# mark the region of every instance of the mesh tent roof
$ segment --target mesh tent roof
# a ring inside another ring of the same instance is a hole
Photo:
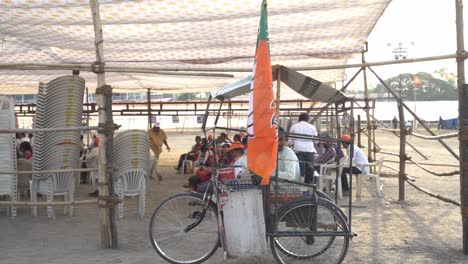
[[[166,68],[196,69],[200,67],[214,69],[237,68],[252,69],[261,1],[245,0],[230,1],[220,0],[157,0],[99,0],[104,39],[104,54],[106,65]],[[349,57],[363,50],[363,45],[375,24],[391,0],[299,0],[295,1],[269,0],[268,7],[271,59],[273,64],[285,65],[291,68],[320,65],[345,64]],[[2,0],[0,4],[0,23],[1,45],[0,60],[4,63],[51,63],[92,64],[95,60],[94,31],[91,12],[88,0]],[[234,78],[173,76],[130,73],[107,73],[106,82],[121,91],[151,88],[162,92],[166,91],[193,92],[215,90],[245,76],[245,72],[233,72]],[[22,71],[1,69],[0,74],[0,94],[36,93],[39,80],[45,82],[70,71]],[[328,70],[304,74],[324,82],[341,81],[344,77],[344,70]],[[97,77],[92,73],[82,73],[90,90],[94,90]]]

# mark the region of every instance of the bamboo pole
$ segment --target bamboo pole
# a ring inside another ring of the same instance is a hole
[[[399,201],[404,201],[405,199],[405,184],[404,186],[406,174],[405,176],[406,155],[406,151],[405,149],[406,145],[405,142],[406,142],[406,138],[404,111],[401,98],[400,98],[397,105],[398,107],[400,126],[400,141],[399,162],[400,160],[399,167]]]
[[[361,131],[362,133],[361,126],[361,118],[359,114],[357,117],[357,125],[358,123],[357,128],[358,128],[357,131],[357,144],[360,148],[362,147],[361,140]]]
[[[107,202],[104,200],[99,200],[99,219],[100,227],[101,247],[106,248],[117,248],[117,235],[114,223],[114,219],[113,208],[107,208]],[[108,133],[104,133],[100,130],[100,142],[98,158],[99,160],[99,171],[98,190],[101,197],[109,197],[109,187],[112,183],[112,179],[109,179],[111,168],[108,168],[108,157],[111,157],[112,153],[109,153],[109,142]],[[103,45],[103,34],[100,16],[98,0],[90,0],[90,6],[92,13],[93,23],[95,35],[96,55],[96,60],[97,64],[102,65],[105,63]],[[108,113],[109,107],[105,92],[97,93],[96,99],[99,111],[99,124],[107,124],[108,120]],[[97,72],[97,89],[104,88],[105,86],[105,76],[104,69],[101,69],[101,71]]]
[[[86,119],[86,126],[89,127],[90,116],[89,105],[90,107],[89,100],[89,91],[87,86],[85,91],[86,93],[86,108],[87,112]],[[87,144],[86,144],[88,147],[90,140],[90,133],[88,132],[86,133],[87,137]]]
[[[73,172],[87,172],[98,171],[98,169],[96,168],[83,168],[81,169],[60,169],[54,170],[34,171],[2,171],[1,170],[0,175],[7,174],[5,175],[18,174],[39,174],[54,173]]]
[[[372,139],[373,147],[373,152],[375,155],[375,152],[378,152],[376,151],[381,149],[375,141],[376,140]],[[362,131],[363,134],[367,137],[368,137],[368,134],[366,132]],[[374,160],[376,160],[375,157]]]
[[[399,158],[400,154],[399,153],[391,152],[384,151],[380,151],[380,153],[394,156],[398,156]]]
[[[436,136],[436,135],[425,123],[425,122],[418,117],[402,100],[401,102],[402,106],[423,126],[432,136]],[[369,70],[378,78],[381,83],[393,96],[399,100],[401,99],[394,91],[390,89],[386,83],[377,75],[373,69],[369,67]],[[439,139],[438,140],[454,157],[458,160],[460,160],[459,156],[443,141],[443,140]]]
[[[317,66],[297,67],[291,67],[290,69],[297,71],[326,70],[352,68],[359,68],[373,66],[380,66],[396,64],[414,63],[419,62],[452,59],[457,58],[457,54],[449,54],[445,55],[424,57],[408,59],[373,62],[354,64],[346,64]],[[157,71],[170,72],[251,72],[252,68],[210,68],[170,67],[137,67],[128,65],[126,66],[118,65],[113,66],[109,64],[103,67],[106,72],[115,72],[127,70],[134,73],[141,71],[145,73],[151,73],[150,71],[159,72]],[[92,71],[92,68],[90,64],[68,64],[64,63],[60,64],[42,63],[4,63],[0,65],[0,69],[17,70],[69,70]],[[463,51],[458,55],[463,58],[466,58],[468,53]]]
[[[19,206],[26,206],[24,207],[39,206],[43,207],[50,206],[62,206],[79,205],[83,205],[98,204],[98,200],[96,199],[92,199],[90,200],[73,201],[59,202],[23,202],[19,201],[15,202],[7,201],[0,201],[0,206],[12,206],[10,205]]]
[[[412,135],[418,138],[426,139],[429,140],[433,140],[444,139],[456,137],[458,136],[458,133],[454,133],[442,135],[434,136],[427,136],[420,134],[414,133],[413,131]]]
[[[151,124],[152,124],[151,118],[152,120],[151,103],[151,90],[149,89],[147,89],[147,99],[148,115],[148,129],[151,129],[152,128]]]
[[[453,204],[457,206],[460,206],[460,202],[454,200],[440,195],[432,192],[424,188],[418,186],[410,181],[411,180],[406,179],[407,183],[416,189],[432,197],[436,198],[445,202]]]
[[[366,127],[369,132],[368,139],[367,147],[368,145],[367,153],[368,151],[368,158],[369,162],[373,162],[372,155],[372,142],[371,135],[372,137],[371,129],[372,129],[370,121],[369,104],[369,95],[367,81],[367,72],[365,67],[361,70],[363,70],[364,89],[365,101],[366,122]],[[365,54],[364,50],[361,54],[362,59],[362,63],[365,63]],[[367,41],[366,43],[366,52],[367,50]],[[373,168],[370,169],[373,170]]]
[[[417,164],[430,166],[443,167],[447,167],[458,168],[459,166],[460,165],[446,164],[430,163],[419,163]],[[399,161],[389,160],[385,160],[386,163],[399,163]],[[412,165],[415,163],[408,163],[408,165]],[[408,159],[406,162],[410,162]]]
[[[0,134],[19,133],[28,133],[47,132],[59,132],[78,131],[82,131],[99,130],[99,127],[95,126],[89,127],[90,126],[86,127],[82,126],[84,127],[73,127],[53,128],[43,128],[23,129],[0,129]]]
[[[276,119],[278,122],[279,125],[280,115],[280,102],[281,80],[281,65],[278,69],[277,74],[277,83],[276,100]]]
[[[468,147],[468,97],[467,88],[465,82],[465,57],[461,53],[465,53],[464,48],[464,36],[463,13],[463,0],[455,0],[456,10],[456,21],[457,43],[457,82],[459,97],[459,130],[460,136],[459,151],[461,156],[460,160],[460,186],[462,226],[463,253],[468,256],[468,190],[467,192],[468,184],[468,155],[466,151]]]
[[[369,134],[372,133],[372,139],[373,147],[372,145],[373,160],[377,160],[376,156],[377,150],[380,150],[380,148],[378,145],[377,146],[375,133],[376,129],[376,121],[374,120],[372,120],[372,131],[369,131]],[[375,102],[374,100],[372,111],[372,116],[375,116]]]

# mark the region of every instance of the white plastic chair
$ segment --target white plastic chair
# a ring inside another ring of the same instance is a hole
[[[114,186],[116,194],[121,201],[118,205],[119,211],[119,218],[123,218],[124,214],[123,210],[124,204],[124,200],[125,196],[133,197],[138,196],[138,211],[141,218],[145,217],[144,216],[145,210],[145,198],[146,190],[145,179],[146,171],[141,169],[132,169],[123,172],[114,179],[117,184]]]
[[[17,201],[17,186],[16,177],[13,175],[0,175],[0,195],[5,195],[10,197],[10,201],[15,202]],[[9,215],[11,210],[11,217],[14,218],[16,217],[16,206],[12,206],[8,208],[7,207],[6,213],[7,217]]]
[[[357,189],[356,196],[359,197],[361,196],[362,182],[362,178],[366,178],[371,179],[375,181],[377,195],[380,197],[382,196],[381,191],[383,187],[383,184],[381,184],[380,175],[382,166],[384,161],[384,157],[381,157],[380,159],[374,162],[364,165],[364,167],[368,167],[370,172],[372,167],[376,168],[374,169],[375,173],[362,173],[357,175],[357,183],[358,187]]]
[[[52,202],[54,196],[64,196],[64,201],[74,201],[74,183],[73,172],[65,172],[63,173],[56,173],[48,175],[42,178],[37,178],[33,177],[31,187],[31,202],[37,202],[37,193],[47,196],[47,202]],[[52,206],[47,206],[47,214],[49,218],[55,218],[55,212]],[[64,206],[64,215],[67,211],[67,207],[69,208],[69,215],[73,217],[73,206]],[[32,210],[33,216],[37,216],[37,207],[33,205]]]
[[[332,182],[335,182],[335,190],[338,194],[338,198],[343,198],[342,189],[341,176],[344,162],[346,158],[345,157],[340,160],[339,165],[338,164],[334,158],[331,159],[324,164],[320,164],[319,185],[319,189],[322,190],[325,188],[326,192],[330,192]],[[338,176],[338,180],[336,182],[337,176]],[[338,170],[338,174],[337,173]]]
[[[16,141],[12,134],[0,134],[0,171],[14,171],[17,169],[16,156]],[[0,129],[15,129],[14,101],[14,97],[0,96]],[[17,199],[17,178],[15,174],[8,175],[4,174],[0,176],[0,195],[4,195],[9,196],[11,202],[15,202]],[[12,218],[16,218],[16,206],[11,206],[6,209],[7,217],[11,213]]]

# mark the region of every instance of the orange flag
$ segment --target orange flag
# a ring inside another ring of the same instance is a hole
[[[413,75],[413,82],[414,86],[420,86],[422,83],[422,78],[416,75]]]
[[[249,137],[247,154],[248,152],[248,169],[257,175],[262,177],[262,185],[269,185],[270,176],[276,168],[278,143],[277,134],[277,127],[275,117],[275,104],[272,83],[272,74],[269,49],[269,44],[266,3],[266,0],[262,1],[261,14],[253,72],[253,78],[251,84],[249,103],[248,130]]]

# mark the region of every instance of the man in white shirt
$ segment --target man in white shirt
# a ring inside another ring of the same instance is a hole
[[[293,149],[297,156],[300,162],[300,172],[302,178],[306,175],[313,175],[313,168],[314,154],[316,151],[313,140],[308,139],[289,138],[289,145],[293,145]],[[308,123],[309,117],[308,113],[301,113],[299,116],[299,122],[291,127],[290,132],[292,134],[298,134],[306,136],[317,136],[317,132],[315,126]],[[306,177],[305,182],[308,183],[312,181],[312,177]],[[308,165],[311,165],[306,167],[306,162],[310,163]],[[312,170],[312,171],[308,171],[306,170]]]
[[[278,177],[282,179],[293,181],[300,182],[300,171],[298,159],[295,153],[289,147],[285,146],[285,142],[284,135],[280,134],[278,137]],[[276,170],[272,173],[272,177],[276,177]]]
[[[347,179],[346,174],[354,174],[369,173],[369,167],[363,165],[369,164],[368,160],[363,151],[355,144],[353,148],[353,153],[351,154],[351,149],[350,136],[345,134],[341,136],[341,140],[346,140],[342,142],[342,146],[347,149],[348,155],[353,155],[351,159],[355,166],[352,166],[350,171],[349,164],[349,160],[347,160],[347,164],[345,163],[342,173],[341,177],[342,185],[343,192],[349,192],[349,188]]]

